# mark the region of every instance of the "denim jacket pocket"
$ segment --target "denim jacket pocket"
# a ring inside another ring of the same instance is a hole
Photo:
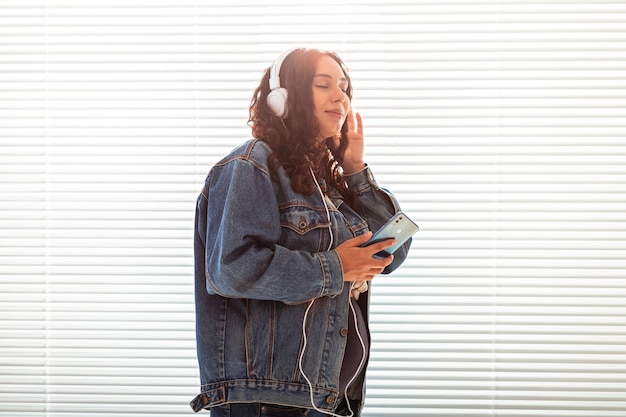
[[[324,207],[318,208],[304,202],[290,202],[279,207],[281,225],[283,229],[280,244],[289,247],[295,247],[313,252],[326,250],[330,240],[330,235],[329,231],[330,223],[327,213]]]

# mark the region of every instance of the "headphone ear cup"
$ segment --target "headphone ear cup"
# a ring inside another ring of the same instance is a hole
[[[276,116],[283,118],[287,117],[287,90],[284,88],[276,88],[269,93],[267,97],[267,103],[269,108],[273,111]]]

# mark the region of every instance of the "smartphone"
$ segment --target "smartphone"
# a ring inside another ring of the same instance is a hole
[[[413,222],[404,212],[398,212],[390,219],[365,243],[360,246],[365,247],[378,242],[392,238],[396,239],[395,244],[382,251],[376,253],[373,257],[380,258],[384,258],[389,256],[401,246],[419,230],[418,225]]]

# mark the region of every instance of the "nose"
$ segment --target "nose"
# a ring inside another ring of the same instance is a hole
[[[333,100],[335,102],[343,102],[347,101],[348,98],[347,95],[341,88],[337,88]]]

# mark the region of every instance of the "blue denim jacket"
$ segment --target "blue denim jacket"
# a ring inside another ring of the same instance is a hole
[[[210,170],[197,201],[194,245],[197,349],[201,381],[201,393],[190,404],[195,411],[227,403],[246,402],[274,403],[300,407],[311,407],[310,387],[299,371],[299,356],[302,348],[304,315],[310,301],[315,299],[305,324],[308,341],[302,363],[303,369],[312,383],[313,400],[318,408],[331,411],[340,397],[338,386],[345,345],[349,314],[349,285],[344,284],[340,259],[335,250],[327,250],[330,243],[329,225],[332,229],[333,247],[370,229],[376,230],[400,208],[391,194],[378,187],[369,168],[346,178],[350,188],[355,191],[362,207],[358,213],[345,204],[340,194],[334,189],[327,193],[330,222],[320,194],[302,195],[292,190],[289,179],[281,168],[273,181],[268,166],[269,147],[262,141],[250,140],[234,150]],[[384,272],[389,273],[405,260],[410,241],[394,254],[394,261]],[[362,405],[363,379],[351,391],[351,399]],[[363,315],[367,317],[369,291],[358,298]]]

